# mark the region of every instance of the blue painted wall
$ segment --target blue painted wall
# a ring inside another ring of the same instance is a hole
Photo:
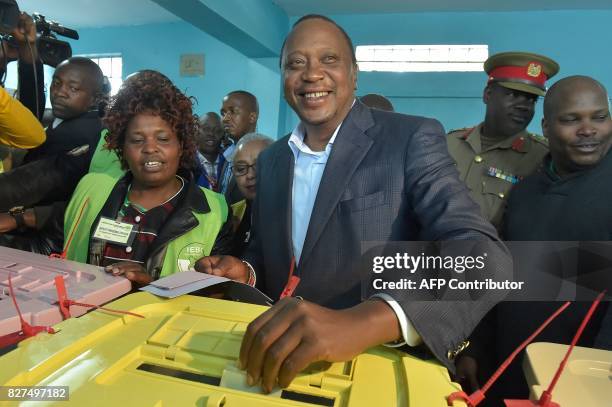
[[[505,12],[493,13],[438,13],[347,15],[330,16],[350,34],[355,45],[382,44],[488,44],[490,54],[504,51],[521,50],[544,54],[558,61],[561,66],[560,74],[554,80],[574,74],[586,74],[596,78],[612,90],[612,54],[610,50],[612,11],[592,11]],[[389,97],[399,112],[438,118],[447,129],[470,126],[481,121],[484,117],[485,107],[481,99],[486,77],[485,73],[383,73],[361,72],[358,81],[358,94],[380,93]],[[531,131],[540,132],[541,100],[537,108],[536,116],[529,127]],[[288,114],[286,120],[288,129],[297,121]]]
[[[612,53],[609,45],[612,39],[609,24],[612,19],[612,10],[594,11],[567,11],[468,13],[434,13],[347,15],[330,16],[346,29],[356,45],[379,44],[489,44],[490,53],[513,50],[524,50],[547,55],[561,63],[561,72],[555,79],[574,74],[590,75],[602,81],[608,88],[612,88]],[[293,112],[284,102],[276,58],[264,58],[252,59],[187,23],[173,23],[79,30],[82,39],[72,42],[74,54],[122,53],[124,61],[124,76],[136,70],[147,68],[157,69],[169,76],[181,88],[198,99],[197,112],[218,111],[223,97],[228,91],[241,88],[253,92],[259,98],[261,110],[258,130],[275,138],[291,130],[298,120]],[[438,118],[449,129],[474,125],[482,120],[485,109],[481,97],[486,78],[485,73],[383,73],[361,72],[358,81],[358,94],[379,93],[389,96],[399,112]],[[184,53],[204,53],[206,57],[206,72],[204,78],[180,78],[179,73],[179,56]],[[540,132],[541,101],[534,119],[529,127],[531,131]]]
[[[258,97],[260,105],[260,117],[257,130],[273,137],[277,136],[280,99],[278,88],[279,84],[279,73],[258,61],[247,57],[230,47],[187,23],[167,23],[137,26],[113,27],[79,30],[80,37],[79,41],[71,41],[74,54],[120,53],[123,57],[123,77],[138,70],[145,69],[155,69],[167,75],[182,90],[187,94],[196,98],[198,103],[194,110],[199,114],[209,111],[219,112],[223,96],[232,90],[243,89],[252,92]],[[179,77],[179,55],[188,53],[205,53],[205,77]]]

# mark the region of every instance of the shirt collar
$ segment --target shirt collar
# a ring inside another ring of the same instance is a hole
[[[482,130],[484,126],[484,121],[477,126],[466,133],[464,138],[467,142],[477,154],[496,149],[512,149],[518,152],[527,152],[525,145],[524,140],[528,138],[529,134],[526,129],[523,130],[515,135],[502,140],[490,146],[485,151],[482,147]],[[521,140],[521,142],[517,142],[517,138]]]
[[[210,162],[202,153],[198,151],[197,154],[198,158],[201,163],[207,163],[211,165],[217,165],[219,162],[220,158],[220,154],[218,154],[214,162]]]
[[[223,155],[226,160],[226,161],[230,162],[232,161],[232,157],[236,146],[236,144],[232,143],[231,145],[227,147],[227,148],[223,153]]]
[[[61,124],[64,120],[60,118],[54,118],[54,119],[51,125],[51,129],[54,129]]]
[[[556,168],[552,159],[549,152],[549,154],[545,157],[544,162],[544,168],[546,172],[551,179],[556,182],[561,180],[561,176],[557,173]]]
[[[300,152],[312,155],[322,155],[324,154],[329,155],[334,142],[342,125],[344,121],[344,119],[336,128],[333,133],[332,136],[328,142],[324,151],[315,151],[311,150],[309,146],[304,142],[305,134],[305,126],[301,121],[292,132],[288,140],[288,144],[292,151],[295,157],[297,158],[299,153]],[[354,106],[356,99],[354,99],[351,108]]]

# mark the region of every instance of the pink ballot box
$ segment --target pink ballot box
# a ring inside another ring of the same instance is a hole
[[[85,304],[102,305],[130,291],[131,283],[123,277],[115,277],[106,273],[99,267],[60,259],[50,258],[46,256],[18,250],[0,247],[0,336],[20,331],[21,327],[17,312],[9,293],[9,273],[16,300],[25,321],[32,325],[50,326],[62,321],[63,317],[58,304],[58,294],[54,278],[60,275],[63,279],[68,299]],[[75,317],[86,313],[90,308],[74,305],[69,308],[71,316]]]

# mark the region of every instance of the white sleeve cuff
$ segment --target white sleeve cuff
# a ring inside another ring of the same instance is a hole
[[[249,277],[246,284],[251,285],[249,286],[255,287],[256,283],[256,274],[254,269],[250,263],[244,260],[240,260],[248,267],[249,271]]]
[[[371,297],[374,298],[380,298],[388,304],[395,313],[400,325],[401,333],[404,341],[400,343],[391,343],[385,344],[385,346],[394,347],[399,347],[407,344],[412,347],[420,345],[422,343],[422,339],[412,324],[407,317],[403,309],[390,295],[383,293],[379,293]]]

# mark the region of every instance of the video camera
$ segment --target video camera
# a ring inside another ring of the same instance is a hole
[[[38,33],[37,44],[38,52],[43,63],[54,67],[64,60],[72,57],[72,50],[69,43],[57,39],[56,34],[73,39],[78,40],[79,38],[77,31],[63,26],[56,22],[47,20],[45,16],[35,13],[32,16]],[[11,34],[16,26],[20,15],[20,11],[18,6],[16,0],[0,0],[0,39],[7,41],[8,45],[13,47],[17,47],[16,41]]]

